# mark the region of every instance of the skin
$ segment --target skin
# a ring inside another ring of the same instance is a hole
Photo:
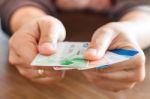
[[[110,22],[105,25],[98,28],[93,34],[89,47],[85,53],[85,58],[89,60],[94,60],[101,59],[105,53],[109,49],[127,49],[138,50],[139,54],[127,61],[113,65],[103,69],[93,69],[82,71],[86,78],[92,83],[96,85],[101,88],[112,91],[118,91],[128,89],[133,87],[136,83],[144,80],[145,76],[145,56],[142,50],[150,45],[150,41],[148,37],[150,30],[147,26],[150,22],[150,16],[148,13],[140,11],[131,11],[125,15],[117,22]],[[50,68],[43,68],[47,70],[45,74],[47,77],[39,77],[37,70],[38,68],[31,68],[30,63],[38,53],[45,55],[50,55],[54,53],[57,47],[57,43],[64,40],[66,35],[65,27],[63,25],[59,20],[51,16],[47,15],[40,9],[33,7],[29,6],[27,7],[23,7],[17,10],[13,15],[11,19],[10,25],[13,35],[9,41],[9,59],[10,63],[14,65],[22,75],[26,77],[35,82],[47,84],[55,82],[61,80],[63,77],[63,71],[55,71]]]
[[[57,6],[62,9],[67,10],[75,10],[88,9],[92,9],[98,11],[104,10],[108,9],[111,5],[111,4],[110,0],[80,0],[80,2],[77,1],[79,0],[57,0],[56,3]]]

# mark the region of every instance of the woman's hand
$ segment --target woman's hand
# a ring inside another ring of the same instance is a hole
[[[134,33],[133,34],[131,30],[130,32],[131,25],[133,25],[132,22],[115,22],[113,23],[109,23],[99,28],[94,34],[91,41],[90,46],[87,50],[85,54],[85,58],[89,60],[97,60],[102,58],[107,50],[120,49],[124,49],[135,50],[139,51],[139,54],[136,56],[124,62],[118,63],[103,69],[93,69],[85,71],[83,71],[83,73],[87,78],[90,81],[100,87],[107,90],[116,91],[120,91],[120,90],[132,88],[137,82],[144,80],[145,76],[145,57],[143,52],[137,43]]]
[[[16,31],[10,39],[9,42],[9,59],[10,63],[16,66],[20,73],[21,74],[26,77],[33,81],[41,83],[49,83],[54,82],[60,80],[63,76],[63,71],[55,71],[51,68],[32,68],[30,65],[35,56],[39,53],[45,55],[49,55],[54,54],[57,47],[57,43],[64,40],[65,38],[66,33],[65,29],[63,25],[60,21],[53,17],[49,16],[42,16],[44,17],[39,17],[34,19],[29,22],[27,22]]]

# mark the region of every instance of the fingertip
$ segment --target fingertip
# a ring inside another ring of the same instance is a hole
[[[85,59],[90,60],[92,61],[97,60],[101,58],[101,56],[99,56],[97,50],[93,48],[90,48],[86,50],[85,55]]]
[[[38,48],[39,53],[43,55],[49,55],[53,54],[56,50],[56,44],[46,43],[39,45]]]

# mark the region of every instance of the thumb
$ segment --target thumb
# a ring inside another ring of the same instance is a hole
[[[108,30],[110,29],[105,30],[100,28],[100,29],[97,30],[94,34],[90,43],[89,47],[86,51],[85,54],[85,58],[89,60],[97,60],[103,57],[106,51],[110,45],[115,36],[114,35],[114,31],[112,30]]]
[[[45,20],[39,21],[40,34],[40,38],[38,47],[39,53],[45,55],[49,55],[55,52],[56,50],[58,41],[62,41],[66,38],[65,37],[66,32],[64,27],[63,24],[56,19],[53,18],[51,21],[51,18],[48,22],[48,20]]]

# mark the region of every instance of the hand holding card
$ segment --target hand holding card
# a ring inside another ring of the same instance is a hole
[[[104,68],[110,65],[114,64],[130,59],[132,57],[133,57],[138,54],[138,51],[130,50],[119,49],[115,50],[107,51],[102,59],[94,61],[91,61],[84,59],[84,53],[88,47],[89,42],[62,42],[58,44],[58,48],[55,54],[54,54],[50,56],[37,55],[36,57],[31,64],[31,65],[36,66],[48,66],[52,67],[56,70],[64,70],[75,69],[82,70],[94,68]]]

